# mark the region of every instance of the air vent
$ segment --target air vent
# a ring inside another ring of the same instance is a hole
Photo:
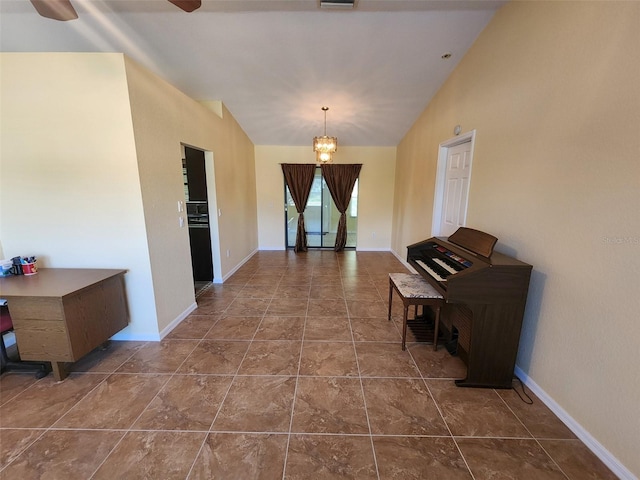
[[[354,8],[356,0],[320,0],[320,7],[326,9],[350,9]]]

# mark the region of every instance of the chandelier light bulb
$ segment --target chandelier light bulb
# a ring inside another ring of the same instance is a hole
[[[313,149],[316,154],[316,159],[318,163],[330,163],[332,160],[332,155],[337,149],[337,138],[327,136],[326,131],[326,113],[329,108],[327,107],[322,107],[322,111],[324,112],[324,135],[320,137],[314,137],[313,144]]]

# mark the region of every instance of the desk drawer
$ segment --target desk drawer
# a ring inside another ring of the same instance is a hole
[[[22,321],[19,328],[15,328],[16,340],[18,345],[21,358],[25,360],[73,361],[73,357],[70,346],[66,326],[64,322],[43,320],[37,321]]]
[[[64,321],[64,312],[61,298],[25,297],[8,297],[8,306],[14,325],[18,324],[23,320],[29,320],[34,319],[52,321]]]

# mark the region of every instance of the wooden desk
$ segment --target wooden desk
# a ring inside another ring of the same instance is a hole
[[[43,269],[30,276],[13,276],[0,278],[0,298],[6,299],[12,319],[20,356],[24,360],[51,361],[55,380],[63,380],[67,375],[63,362],[75,362],[107,340],[127,325],[129,319],[124,286],[124,270],[108,269]]]

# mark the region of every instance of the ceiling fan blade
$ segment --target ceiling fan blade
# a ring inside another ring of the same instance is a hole
[[[77,19],[78,15],[69,0],[30,0],[34,7],[40,15],[44,17],[61,21],[65,21]]]
[[[169,0],[170,2],[186,12],[191,12],[201,7],[201,0]]]

